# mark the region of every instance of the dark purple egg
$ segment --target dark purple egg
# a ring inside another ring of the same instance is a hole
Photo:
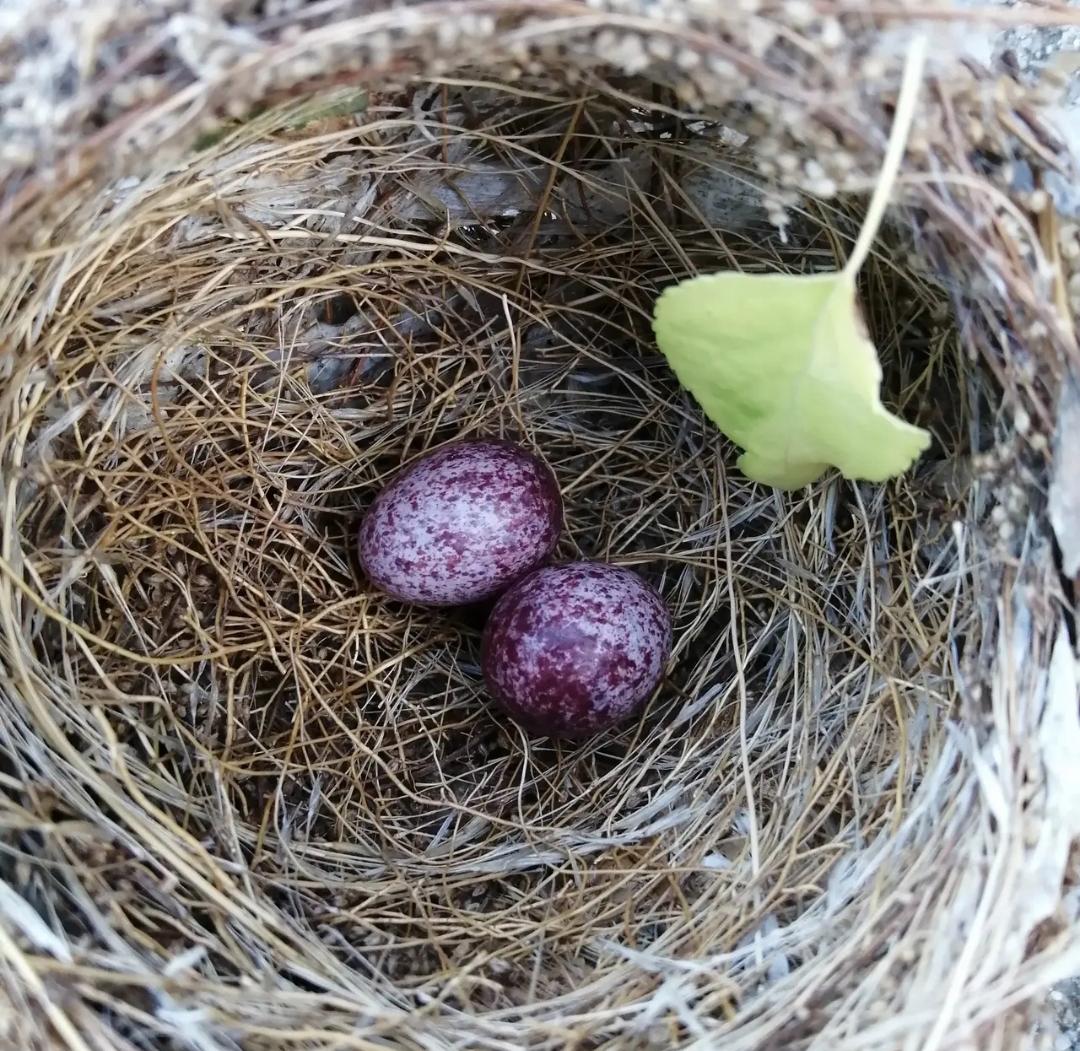
[[[659,595],[636,574],[626,569],[598,563],[576,563],[540,569],[530,574],[505,593],[493,609],[484,635],[483,670],[490,695],[524,728],[540,735],[579,737],[607,728],[636,713],[659,681],[670,651],[672,638],[670,615]]]
[[[439,607],[466,604],[494,596],[552,555],[562,527],[562,502],[555,476],[541,460],[513,443],[495,440],[476,440],[452,444],[425,456],[394,479],[375,499],[359,530],[359,561],[375,586],[400,600]]]

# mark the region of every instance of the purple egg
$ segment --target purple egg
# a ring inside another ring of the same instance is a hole
[[[475,440],[451,444],[421,458],[398,476],[376,497],[359,530],[359,561],[375,586],[402,601],[434,606],[464,605],[494,596],[552,555],[562,529],[562,500],[553,473],[540,459],[509,441]]]
[[[605,729],[636,713],[659,682],[670,651],[672,638],[670,615],[659,595],[636,574],[626,569],[598,563],[575,563],[536,570],[505,593],[492,612],[484,635],[483,670],[490,695],[522,726],[539,735],[579,737]]]

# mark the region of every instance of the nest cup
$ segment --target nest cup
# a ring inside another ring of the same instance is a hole
[[[861,311],[881,353],[886,404],[933,433],[934,447],[905,477],[877,486],[829,476],[794,494],[753,485],[734,468],[737,453],[676,382],[651,337],[652,303],[673,280],[719,270],[810,273],[842,266],[881,162],[910,24],[887,4],[880,20],[815,15],[794,2],[752,15],[717,3],[430,3],[391,10],[114,11],[93,28],[39,4],[25,25],[90,58],[49,108],[11,130],[3,155],[0,614],[1,986],[6,1047],[111,1048],[1011,1048],[1027,1039],[1030,997],[1076,965],[1069,854],[1080,813],[1072,766],[1079,741],[1069,601],[1046,513],[1055,407],[1072,345],[1066,292],[1075,234],[1032,187],[1069,163],[1020,86],[959,59],[932,62],[910,139],[895,212],[860,280]],[[483,611],[410,609],[369,589],[353,562],[357,518],[393,473],[429,448],[481,434],[513,438],[542,455],[560,479],[568,522],[558,555],[632,566],[660,589],[673,613],[676,645],[665,681],[636,721],[581,743],[530,738],[490,707],[477,670]]]

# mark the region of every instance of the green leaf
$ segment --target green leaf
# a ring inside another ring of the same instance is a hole
[[[856,305],[854,278],[848,271],[807,276],[729,272],[693,278],[666,289],[656,304],[654,326],[658,344],[679,379],[720,429],[745,450],[737,463],[750,479],[785,489],[804,487],[833,465],[847,478],[880,481],[903,472],[930,443],[929,433],[906,423],[883,408],[879,395],[882,376],[875,348],[867,335]]]

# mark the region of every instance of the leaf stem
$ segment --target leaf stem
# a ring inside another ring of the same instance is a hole
[[[886,212],[904,154],[915,110],[916,101],[924,70],[927,50],[927,36],[920,33],[911,43],[907,55],[891,131],[879,178],[874,190],[863,224],[852,252],[843,270],[844,275],[853,279],[865,262]]]

